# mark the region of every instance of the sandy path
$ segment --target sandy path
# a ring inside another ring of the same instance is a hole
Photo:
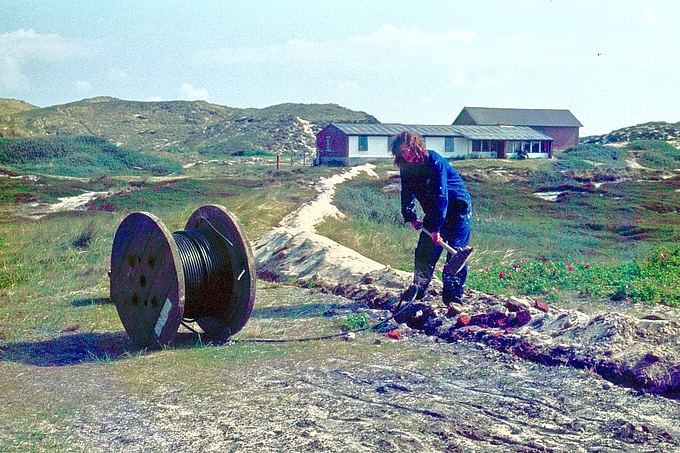
[[[348,170],[341,174],[319,180],[314,187],[320,193],[315,198],[284,218],[277,227],[273,228],[252,243],[258,275],[275,280],[312,280],[332,285],[342,282],[358,283],[368,274],[373,272],[388,273],[390,277],[388,281],[397,281],[399,287],[405,286],[411,275],[404,272],[392,270],[382,264],[368,258],[355,251],[316,233],[315,227],[327,217],[342,216],[342,214],[332,203],[337,185],[355,177],[362,172],[375,176],[373,164],[365,164]]]

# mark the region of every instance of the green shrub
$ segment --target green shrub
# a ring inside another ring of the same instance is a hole
[[[378,186],[367,183],[363,184],[343,184],[337,191],[334,199],[334,203],[342,213],[353,219],[360,220],[367,220],[376,223],[402,225],[403,221],[401,213],[400,197],[396,194],[383,193]]]
[[[594,164],[587,162],[582,159],[577,157],[566,156],[561,158],[557,159],[553,162],[554,171],[573,170],[591,170],[596,168]]]
[[[240,151],[237,151],[232,153],[231,155],[235,156],[244,157],[255,157],[259,156],[272,157],[275,155],[273,153],[261,150],[244,150]]]
[[[347,319],[341,324],[341,328],[348,331],[365,328],[369,326],[370,322],[367,314],[363,312],[361,313],[353,313],[347,316]]]
[[[614,161],[624,161],[628,154],[627,151],[617,147],[603,145],[585,144],[581,144],[564,151],[563,156],[567,156],[573,158],[578,158],[595,162],[608,163]]]
[[[546,262],[522,260],[507,266],[488,267],[483,270],[471,273],[468,281],[471,287],[488,293],[538,296],[550,301],[558,301],[562,293],[574,293],[582,297],[602,297],[617,301],[626,299],[651,304],[659,303],[671,306],[680,306],[680,248],[673,250],[657,250],[644,260],[627,262],[617,266],[595,266],[565,262],[544,261]]]
[[[564,170],[569,169],[573,170],[584,169],[592,169],[600,166],[592,163],[600,164],[608,168],[625,168],[626,164],[625,159],[629,154],[628,150],[623,149],[611,146],[588,144],[580,144],[555,155],[556,159],[553,165],[557,170]]]
[[[42,138],[12,138],[0,139],[0,165],[5,165],[23,172],[81,177],[108,175],[153,173],[158,176],[182,171],[181,165],[177,162],[152,156],[118,147],[99,137],[82,136],[72,137],[61,136]]]
[[[271,139],[268,135],[263,132],[258,132],[250,131],[222,137],[219,142],[215,143],[207,144],[198,148],[197,150],[199,154],[207,156],[229,156],[249,153],[256,152],[265,152],[260,150],[266,149]]]
[[[639,164],[645,167],[659,169],[672,169],[677,168],[680,164],[680,150],[664,141],[658,140],[638,140],[629,143],[625,148],[636,153]]]

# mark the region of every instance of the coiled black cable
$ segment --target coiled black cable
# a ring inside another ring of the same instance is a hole
[[[185,230],[176,232],[172,234],[178,249],[185,279],[185,304],[184,319],[193,319],[208,316],[219,317],[228,303],[232,275],[231,262],[225,249],[216,235],[208,231],[204,232],[200,230]]]

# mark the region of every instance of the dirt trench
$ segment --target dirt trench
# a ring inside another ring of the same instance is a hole
[[[605,312],[588,314],[575,310],[552,306],[527,298],[513,298],[467,290],[462,304],[447,310],[441,303],[441,282],[432,283],[428,296],[415,304],[397,318],[399,323],[449,342],[462,340],[482,342],[500,351],[549,365],[563,365],[591,369],[612,382],[655,393],[671,393],[680,391],[680,320],[677,311],[646,308],[647,314],[636,316],[620,312]],[[331,204],[335,186],[363,171],[372,174],[372,166],[368,164],[320,182],[317,186],[320,194],[313,200],[288,216],[281,223],[253,243],[259,277],[266,279],[296,281],[304,288],[313,284],[318,291],[339,295],[364,303],[371,309],[394,311],[399,304],[399,297],[410,282],[411,274],[391,269],[316,233],[313,227],[329,215],[343,215]]]

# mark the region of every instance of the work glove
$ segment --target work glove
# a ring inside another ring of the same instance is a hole
[[[431,238],[434,245],[439,246],[441,241],[441,237],[440,232],[436,231],[431,233]]]
[[[422,222],[417,220],[415,220],[410,222],[412,226],[415,230],[420,230],[422,227]]]

